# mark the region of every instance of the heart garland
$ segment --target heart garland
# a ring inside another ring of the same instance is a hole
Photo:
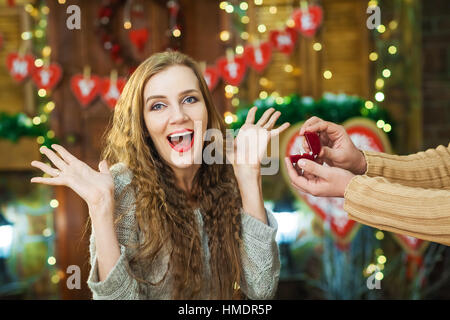
[[[244,58],[241,56],[232,56],[234,57],[220,58],[217,62],[217,66],[220,73],[225,82],[231,85],[235,86],[239,86],[243,79],[245,75],[246,71],[246,64]]]
[[[52,90],[58,83],[60,81],[62,73],[62,69],[60,65],[56,63],[52,63],[49,65],[36,68],[34,73],[32,74],[32,78],[38,89]]]
[[[75,74],[71,79],[71,89],[77,99],[80,103],[82,107],[87,107],[99,94],[101,90],[102,84],[100,77],[94,75],[88,76],[81,74]]]
[[[211,67],[207,67],[203,73],[204,78],[210,91],[211,91],[217,86],[219,79],[219,72],[217,69],[217,68],[210,66]]]
[[[287,55],[291,54],[294,50],[298,35],[294,28],[287,27],[283,30],[274,30],[270,32],[269,38],[273,46],[283,53]]]
[[[328,223],[331,233],[341,249],[348,248],[347,244],[351,241],[356,234],[360,226],[356,221],[348,219],[348,214],[343,210],[344,199],[331,197],[316,197],[293,188],[290,183],[285,167],[281,165],[283,175],[294,194],[300,199],[308,204],[313,211],[324,223]],[[389,141],[384,132],[379,129],[373,121],[361,118],[356,118],[346,121],[343,125],[356,147],[365,150],[370,150],[390,153],[391,149]],[[292,127],[284,134],[282,144],[282,155],[286,156],[299,153],[302,149],[302,137],[298,134],[303,123],[299,123]]]
[[[28,77],[31,76],[35,69],[34,60],[35,62],[35,58],[32,54],[27,54],[22,56],[17,53],[8,53],[6,64],[10,74],[16,82],[21,82]]]
[[[323,11],[321,7],[317,5],[312,5],[305,8],[295,9],[292,15],[292,18],[295,24],[295,29],[299,32],[305,36],[310,37],[314,36],[317,30],[322,22],[323,16]]]
[[[105,102],[110,109],[114,109],[117,102],[124,87],[126,83],[126,79],[124,78],[110,79],[112,78],[104,78],[102,82],[101,93],[102,100]]]
[[[244,48],[244,52],[243,56],[247,65],[255,70],[260,73],[264,71],[270,61],[272,54],[272,47],[270,42],[264,42],[260,44],[253,46],[249,45]]]

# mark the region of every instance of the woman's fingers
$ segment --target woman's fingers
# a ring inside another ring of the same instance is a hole
[[[67,165],[67,163],[62,160],[57,154],[48,148],[44,146],[40,148],[40,151],[43,153],[52,161],[55,166],[61,170],[63,170]]]
[[[51,178],[37,177],[33,177],[31,180],[32,183],[40,183],[50,185],[64,185],[60,177]]]
[[[271,130],[280,116],[281,116],[281,112],[280,111],[276,111],[276,112],[272,114],[270,118],[262,127],[266,129],[267,130]]]
[[[61,157],[62,157],[65,162],[69,164],[74,161],[78,160],[78,159],[66,150],[63,146],[56,144],[52,144],[52,148],[56,150]]]
[[[270,108],[266,110],[261,117],[257,122],[256,125],[262,127],[264,126],[272,114],[275,110],[274,108]]]
[[[255,106],[251,108],[248,112],[245,123],[248,124],[253,124],[255,120],[255,116],[257,109],[257,107]]]
[[[60,170],[59,170],[39,161],[33,161],[32,160],[31,165],[40,169],[44,172],[52,176],[58,176],[58,175],[60,172]]]
[[[272,138],[280,134],[287,129],[290,125],[290,123],[288,122],[286,122],[279,127],[275,129],[271,130],[270,131],[271,138]]]

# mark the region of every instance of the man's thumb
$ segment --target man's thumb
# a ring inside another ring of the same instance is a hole
[[[100,172],[103,173],[109,173],[109,171],[108,164],[106,160],[102,160],[101,162],[100,160],[98,167]]]
[[[328,168],[313,161],[306,159],[300,159],[297,163],[299,167],[303,169],[304,171],[314,175],[322,178],[326,178]]]

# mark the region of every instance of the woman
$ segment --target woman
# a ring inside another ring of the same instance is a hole
[[[331,166],[327,167],[305,159],[297,164],[304,170],[304,176],[299,176],[290,162],[285,160],[291,182],[296,189],[318,196],[344,197],[344,208],[351,219],[373,227],[443,244],[450,245],[450,144],[446,147],[441,145],[436,148],[406,156],[391,155],[379,152],[361,151],[357,149],[346,132],[344,127],[313,116],[305,122],[300,131],[301,136],[306,131],[319,132],[323,147],[318,158]],[[304,148],[309,152],[309,147],[304,143]]]
[[[220,141],[225,135],[225,124],[213,105],[210,93],[196,63],[188,57],[178,52],[166,52],[153,55],[138,67],[128,81],[115,108],[112,126],[108,133],[102,161],[97,172],[71,155],[60,145],[52,145],[59,155],[46,148],[42,150],[56,166],[58,170],[36,161],[31,163],[54,178],[33,178],[32,182],[69,186],[87,202],[93,229],[90,242],[91,268],[88,283],[95,299],[197,299],[212,298],[227,299],[245,296],[252,299],[273,298],[277,287],[280,265],[275,237],[277,225],[273,215],[264,208],[261,188],[260,161],[270,139],[289,127],[287,122],[277,129],[271,130],[281,113],[269,110],[254,124],[256,108],[250,110],[246,120],[227,155],[232,165],[216,163],[208,165],[202,160],[202,152],[214,147],[219,156],[226,154],[226,144]],[[235,157],[248,160],[250,151],[244,138],[250,132],[258,137],[257,161],[234,161]],[[207,129],[220,130],[221,138],[205,143],[203,138]],[[115,164],[108,170],[108,164]]]

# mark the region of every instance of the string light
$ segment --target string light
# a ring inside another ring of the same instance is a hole
[[[382,34],[383,33],[386,31],[386,27],[382,24],[381,24],[377,27],[377,31]]]
[[[225,7],[225,11],[228,13],[230,13],[234,12],[234,6],[230,4],[229,4]]]
[[[53,208],[57,208],[59,205],[59,203],[57,199],[52,199],[50,202],[50,206]]]
[[[257,28],[260,33],[264,33],[266,30],[267,29],[265,25],[263,24],[259,24]]]
[[[294,68],[293,67],[292,65],[288,64],[287,63],[284,67],[285,72],[290,73],[292,72]]]
[[[379,102],[380,102],[384,101],[385,97],[383,92],[377,92],[375,95],[375,100]]]
[[[295,25],[295,21],[291,18],[290,18],[286,21],[286,25],[291,28],[293,28]]]
[[[365,103],[365,107],[370,110],[370,108],[371,110],[374,106],[373,102],[369,101],[366,101]]]
[[[173,36],[177,38],[181,36],[181,30],[177,28],[175,28],[172,32]]]
[[[382,72],[383,77],[388,78],[391,76],[391,72],[390,70],[386,68],[386,70],[385,68]]]
[[[237,45],[239,46],[236,46],[235,50],[236,54],[242,54],[244,51],[244,47],[241,45]]]
[[[262,99],[266,99],[268,97],[268,93],[265,91],[261,91],[259,94],[259,98]]]
[[[248,24],[250,20],[248,16],[242,16],[241,21],[243,24]]]
[[[240,100],[237,98],[233,98],[231,102],[231,104],[235,107],[239,106]]]
[[[389,24],[389,28],[392,30],[393,30],[397,29],[398,25],[398,22],[396,20],[392,20]]]
[[[375,83],[376,88],[378,89],[382,89],[384,86],[384,80],[380,78],[378,78]]]
[[[56,258],[52,256],[50,256],[47,261],[49,265],[54,265],[56,262]]]
[[[225,30],[221,32],[220,35],[220,39],[224,42],[228,41],[230,38],[230,32],[226,30]]]
[[[328,80],[332,78],[332,72],[328,70],[326,70],[325,72],[324,70],[323,77]]]
[[[127,29],[131,29],[132,25],[133,24],[129,21],[125,21],[124,24],[124,28]]]
[[[375,52],[371,52],[369,55],[369,60],[374,61],[376,61],[378,58],[378,54]]]
[[[45,138],[42,136],[40,136],[36,138],[36,142],[40,145],[44,143],[45,142]]]
[[[246,2],[241,2],[239,8],[240,6],[240,9],[245,11],[246,10],[248,9],[248,3]]]
[[[384,239],[384,233],[381,231],[377,231],[375,234],[375,236],[377,240],[381,240]],[[380,123],[381,125],[381,122]]]
[[[386,124],[383,126],[383,130],[388,133],[389,132],[393,129],[392,128],[390,124]]]
[[[273,6],[269,7],[269,12],[272,14],[276,14],[277,12],[277,7],[276,6]]]
[[[389,45],[388,52],[392,55],[393,55],[397,53],[397,48],[395,46],[391,45],[390,47]]]
[[[42,88],[38,90],[38,95],[41,97],[45,97],[47,93],[45,89]]]
[[[313,50],[318,51],[319,51],[323,48],[322,47],[321,43],[317,42],[316,41],[313,45]]]
[[[246,40],[250,39],[249,38],[249,33],[245,31],[240,34],[241,39]]]
[[[262,5],[263,4],[263,0],[254,0],[255,5]]]
[[[38,68],[43,66],[43,64],[44,64],[42,59],[39,58],[35,60],[34,63],[37,68],[38,66]]]
[[[379,128],[383,128],[385,124],[385,122],[384,121],[380,119],[380,120],[377,121],[377,127]]]
[[[226,1],[221,1],[219,5],[220,9],[225,10],[225,9],[228,5],[228,2]]]

